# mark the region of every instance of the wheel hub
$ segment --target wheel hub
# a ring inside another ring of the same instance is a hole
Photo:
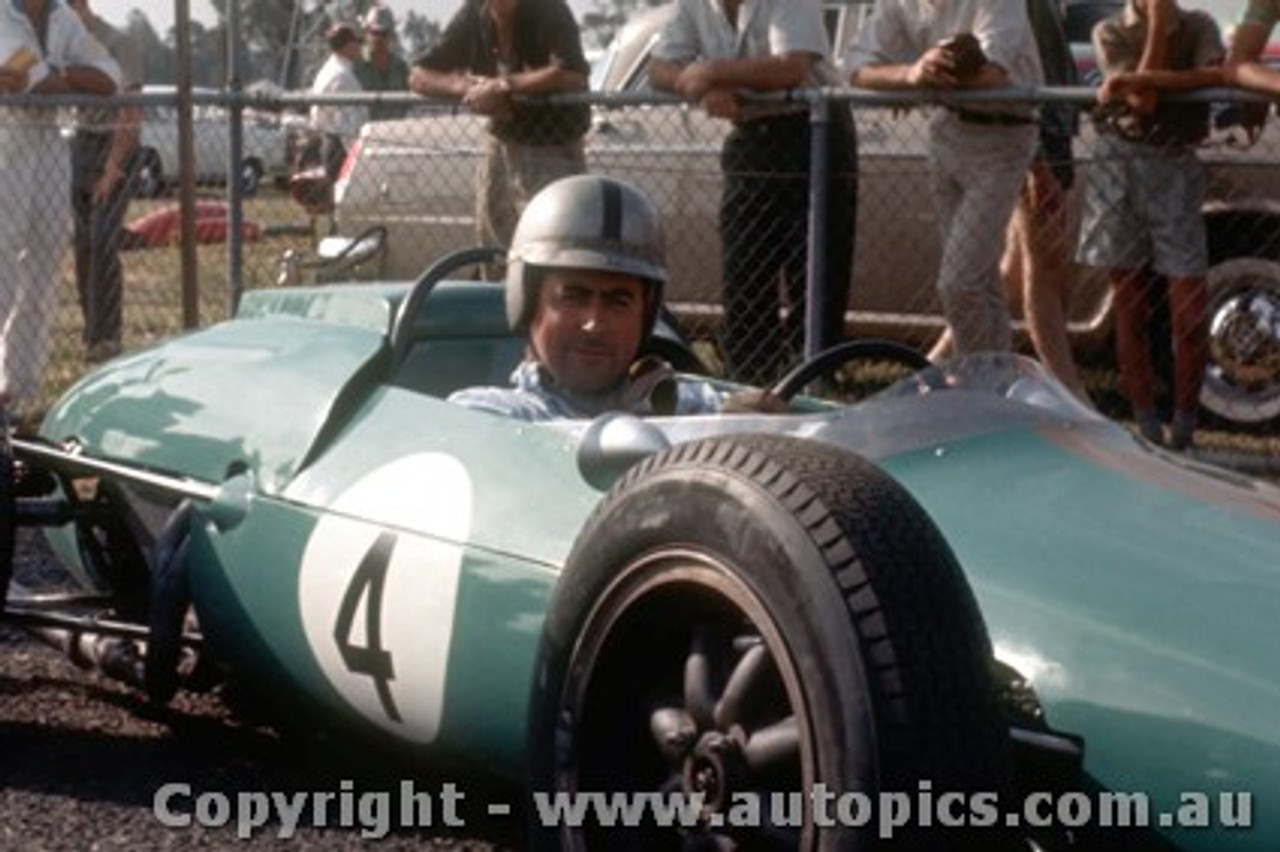
[[[748,774],[748,769],[740,742],[735,737],[716,731],[710,731],[703,734],[698,743],[685,761],[683,772],[683,786],[686,793],[703,795],[703,815],[724,811],[730,806],[735,791],[742,788]]]
[[[1210,321],[1210,356],[1224,379],[1235,386],[1256,388],[1280,384],[1280,300],[1273,294],[1259,290],[1249,290],[1232,296],[1220,305]]]

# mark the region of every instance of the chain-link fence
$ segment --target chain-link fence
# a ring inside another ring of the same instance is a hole
[[[349,278],[412,278],[446,250],[476,244],[476,172],[487,133],[484,119],[450,106],[405,95],[247,98],[201,91],[191,106],[192,166],[181,168],[178,99],[173,93],[147,96],[133,197],[124,218],[122,347],[131,350],[195,324],[223,320],[241,290]],[[947,106],[832,91],[823,103],[778,103],[827,120],[852,106],[857,128],[857,169],[796,149],[795,136],[787,136],[769,169],[735,176],[758,178],[757,194],[738,204],[738,215],[756,216],[746,256],[736,258],[776,293],[776,305],[733,326],[739,350],[766,347],[771,370],[803,354],[804,336],[774,336],[767,330],[791,316],[796,328],[806,329],[797,301],[815,261],[826,271],[822,283],[838,288],[839,262],[805,244],[811,198],[846,193],[856,178],[856,236],[844,329],[849,335],[889,337],[926,349],[946,326],[936,288],[942,250],[929,159],[930,125]],[[1238,145],[1244,130],[1225,126],[1230,109],[1218,104],[1211,109],[1219,124],[1194,151],[1205,170],[1211,351],[1204,398],[1213,414],[1273,434],[1280,412],[1280,210],[1277,135],[1272,122],[1251,146]],[[725,346],[722,234],[725,142],[732,126],[667,97],[590,95],[591,124],[586,136],[587,168],[636,182],[665,214],[671,279],[666,298],[689,333]],[[71,242],[68,142],[74,134],[73,109],[34,108],[10,97],[0,114],[4,143],[12,152],[34,152],[6,173],[5,235],[21,248],[5,254],[7,264],[52,255],[51,273],[8,272],[10,299],[41,288],[54,294],[37,408],[104,354],[87,347]],[[412,105],[405,118],[370,123],[347,152],[329,209],[298,204],[289,194],[290,162],[308,106],[315,101]],[[1074,356],[1081,364],[1111,365],[1112,300],[1105,271],[1071,263],[1066,270],[1065,310]],[[1074,142],[1074,178],[1064,225],[1049,235],[1069,260],[1076,255],[1081,199],[1091,181],[1107,182],[1117,157],[1156,154],[1162,146],[1139,143],[1124,155],[1100,142],[1099,128],[1086,117]],[[38,350],[43,319],[13,318],[6,327],[7,348]],[[1038,97],[1087,105],[1091,90],[1043,90]],[[953,234],[951,239],[985,239],[1004,233],[1007,217],[982,222],[983,234]],[[242,117],[238,161],[228,147],[235,118]],[[851,235],[831,232],[831,216],[816,218],[827,241]],[[1010,300],[1023,347],[1020,301],[1014,292]]]

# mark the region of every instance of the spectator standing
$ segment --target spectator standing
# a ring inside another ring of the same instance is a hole
[[[1039,141],[1008,227],[1000,271],[1010,303],[1019,303],[1036,356],[1059,381],[1085,403],[1089,397],[1074,360],[1068,336],[1065,305],[1075,239],[1068,231],[1067,201],[1075,179],[1072,140],[1078,129],[1077,107],[1072,102],[1054,101],[1040,104]],[[1079,84],[1076,66],[1067,41],[1058,0],[1028,0],[1027,9],[1047,86],[1074,86]],[[949,329],[939,339],[928,357],[937,361],[949,354],[952,340]]]
[[[527,101],[525,97],[587,90],[589,69],[582,50],[578,26],[565,0],[465,0],[432,49],[413,63],[409,86],[418,94],[457,97],[472,111],[490,118],[483,155],[476,177],[477,238],[481,244],[509,245],[521,212],[538,191],[557,179],[586,171],[583,136],[591,123],[588,104],[552,104]]]
[[[733,123],[720,154],[724,181],[720,210],[723,269],[723,344],[730,376],[751,384],[768,384],[794,357],[803,354],[808,235],[811,120],[807,104],[741,99],[739,92],[765,93],[837,83],[818,0],[679,0],[655,47],[649,73],[652,85],[698,103],[710,115]],[[856,220],[856,140],[852,116],[846,105],[831,105],[826,164],[828,179],[825,219],[825,300],[821,307],[821,349],[842,339],[852,267]],[[791,306],[782,320],[779,289],[785,289]]]
[[[939,110],[930,123],[930,161],[942,242],[942,256],[938,282],[939,296],[959,354],[1012,348],[1009,309],[999,273],[1005,233],[1038,140],[1038,123],[1032,107],[1011,103],[971,104]],[[1024,0],[961,0],[946,4],[928,4],[910,0],[879,0],[846,61],[852,85],[881,90],[927,89],[945,91],[1041,85],[1043,75]]]
[[[312,130],[321,135],[323,140],[323,161],[330,178],[334,178],[340,168],[348,147],[355,142],[364,123],[368,120],[369,112],[366,106],[358,104],[316,104],[311,107],[310,122]],[[348,23],[337,23],[326,33],[330,54],[317,73],[311,89],[313,94],[359,93],[363,90],[355,69],[361,54],[362,39],[355,27]]]
[[[84,324],[83,335],[86,361],[97,362],[113,357],[121,351],[123,302],[123,270],[120,255],[124,218],[136,188],[138,137],[143,107],[132,104],[116,107],[82,111],[72,144],[72,207],[74,218],[75,275]],[[123,93],[136,94],[142,90],[144,69],[142,57],[129,38],[94,14],[88,0],[70,0],[70,5],[94,37],[103,44],[121,69]]]
[[[1082,401],[1088,401],[1088,393],[1076,367],[1067,332],[1065,305],[1071,265],[1072,243],[1068,230],[1067,201],[1075,179],[1072,140],[1078,129],[1077,105],[1062,100],[1040,104],[1039,142],[1008,230],[1002,273],[1008,287],[1021,295],[1023,314],[1034,349],[1044,366]],[[1029,0],[1027,7],[1046,86],[1079,86],[1077,68],[1067,40],[1059,0]]]
[[[1123,10],[1096,25],[1093,38],[1100,69],[1106,77],[1098,95],[1108,120],[1101,121],[1095,168],[1086,184],[1079,261],[1108,269],[1115,307],[1115,335],[1121,387],[1129,401],[1141,435],[1164,444],[1165,437],[1154,399],[1155,375],[1149,343],[1150,278],[1143,270],[1148,266],[1167,281],[1174,356],[1174,411],[1166,443],[1181,450],[1193,445],[1196,412],[1207,359],[1207,238],[1201,211],[1205,194],[1205,171],[1193,148],[1209,132],[1207,103],[1160,103],[1153,88],[1136,85],[1123,72],[1160,72],[1169,77],[1186,71],[1191,79],[1201,79],[1200,69],[1220,64],[1225,56],[1221,35],[1212,17],[1202,11],[1182,10],[1171,0],[1130,0]]]
[[[409,65],[395,48],[396,24],[392,10],[387,6],[375,5],[369,8],[363,20],[365,43],[361,59],[356,65],[356,73],[363,89],[368,92],[407,92],[409,88]],[[376,121],[403,117],[407,110],[405,105],[380,103],[370,106],[369,120]]]
[[[59,282],[61,261],[72,234],[70,203],[70,157],[57,125],[54,107],[0,107],[0,198],[5,199],[6,211],[0,218],[0,389],[21,418],[35,413],[48,360],[49,332]],[[0,93],[29,93],[37,96],[68,93],[113,94],[120,80],[119,68],[104,47],[93,37],[73,10],[57,0],[20,0],[0,5]]]

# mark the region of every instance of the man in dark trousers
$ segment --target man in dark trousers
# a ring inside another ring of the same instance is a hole
[[[75,268],[77,288],[84,321],[83,340],[87,362],[98,362],[119,354],[122,342],[123,274],[120,255],[124,217],[136,189],[138,137],[143,108],[136,104],[82,111],[72,145],[72,205],[74,217]],[[88,0],[69,0],[91,34],[103,45],[120,66],[122,77],[121,92],[137,94],[143,86],[143,60],[129,38],[94,14]]]
[[[803,352],[807,263],[811,118],[807,104],[740,99],[738,92],[774,92],[839,83],[829,61],[828,41],[817,0],[767,0],[746,4],[737,0],[679,0],[654,52],[649,74],[653,86],[696,101],[711,115],[733,123],[720,155],[724,182],[720,216],[723,258],[724,346],[729,372],[735,380],[766,385]],[[846,105],[832,104],[826,158],[828,181],[825,220],[825,297],[820,309],[822,324],[818,349],[841,340],[852,267],[856,210],[856,148],[852,117]],[[790,305],[785,321],[781,320],[779,289],[785,289]]]

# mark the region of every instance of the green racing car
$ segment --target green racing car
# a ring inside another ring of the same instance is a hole
[[[691,805],[673,822],[650,814],[626,827],[595,814],[563,825],[530,807],[533,848],[752,849],[972,848],[1280,850],[1280,490],[1164,451],[1078,404],[1031,360],[983,354],[932,367],[889,345],[847,343],[806,363],[778,386],[793,412],[526,423],[456,406],[444,397],[463,386],[504,383],[523,348],[507,327],[501,285],[449,279],[448,263],[419,280],[249,292],[233,319],[121,358],[84,377],[50,410],[37,434],[10,437],[0,468],[0,571],[7,619],[63,647],[91,648],[95,663],[162,703],[190,682],[193,667],[250,683],[284,711],[349,731],[412,767],[456,759],[521,779],[533,796],[640,795]],[[81,590],[61,597],[9,582],[16,527],[40,526]],[[900,358],[906,378],[863,400],[838,404],[802,393],[850,357]],[[657,339],[677,366],[696,370],[696,361],[670,332]]]

